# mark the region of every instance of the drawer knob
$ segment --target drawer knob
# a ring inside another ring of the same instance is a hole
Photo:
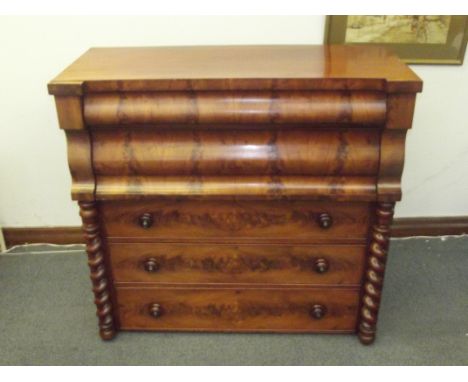
[[[143,213],[139,218],[139,223],[142,228],[147,229],[151,227],[153,223],[153,218],[151,214],[149,213]]]
[[[319,258],[315,260],[314,264],[314,268],[316,272],[322,274],[328,271],[329,267],[329,265],[328,261],[324,258]]]
[[[327,229],[331,227],[333,222],[332,217],[327,213],[321,213],[318,217],[317,221],[319,226],[323,229]]]
[[[320,304],[314,304],[310,312],[311,317],[314,319],[322,319],[326,313],[326,307]]]
[[[153,273],[158,271],[159,269],[159,264],[155,258],[148,258],[144,263],[144,268],[146,272]]]
[[[154,303],[149,306],[149,313],[152,317],[157,318],[159,318],[161,315],[162,317],[163,311],[161,305],[157,303]]]

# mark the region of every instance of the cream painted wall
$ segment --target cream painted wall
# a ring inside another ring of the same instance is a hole
[[[80,225],[77,208],[69,198],[70,178],[67,167],[64,134],[58,129],[53,100],[47,93],[46,83],[90,46],[130,46],[230,44],[322,44],[325,18],[321,16],[245,17],[37,17],[0,17],[0,226]],[[418,97],[414,129],[408,134],[407,159],[403,180],[404,201],[397,208],[397,216],[435,216],[468,215],[468,124],[466,116],[468,101],[468,69],[466,63],[464,67],[414,66],[415,71],[425,80],[424,93]]]

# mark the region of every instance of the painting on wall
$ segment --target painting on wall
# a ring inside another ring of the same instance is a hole
[[[468,33],[468,16],[436,15],[432,16],[422,15],[411,16],[405,15],[383,15],[367,16],[351,15],[349,16],[327,16],[325,39],[325,44],[359,44],[387,46],[408,63],[423,64],[462,64],[466,48]]]

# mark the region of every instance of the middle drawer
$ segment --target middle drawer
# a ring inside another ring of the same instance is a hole
[[[108,245],[114,282],[189,283],[218,283],[222,284],[241,283],[295,284],[316,284],[359,285],[362,276],[365,253],[365,245],[229,245],[138,243],[110,243]]]
[[[156,129],[142,128],[135,129],[120,128],[91,130],[92,138],[93,168],[97,176],[205,176],[268,175],[285,176],[289,175],[308,176],[372,176],[378,173],[379,163],[380,129],[347,128],[296,128],[260,130],[250,129],[218,130]]]

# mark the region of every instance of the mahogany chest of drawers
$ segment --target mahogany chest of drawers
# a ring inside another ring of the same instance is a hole
[[[49,84],[49,93],[55,96],[60,127],[65,131],[68,145],[68,160],[73,182],[71,195],[80,205],[101,338],[110,340],[118,330],[337,333],[356,333],[365,345],[374,340],[383,282],[394,203],[401,198],[400,181],[404,159],[405,134],[411,126],[416,93],[423,87],[419,78],[395,57],[381,48],[332,46],[233,46],[221,47],[109,48],[90,49]]]

